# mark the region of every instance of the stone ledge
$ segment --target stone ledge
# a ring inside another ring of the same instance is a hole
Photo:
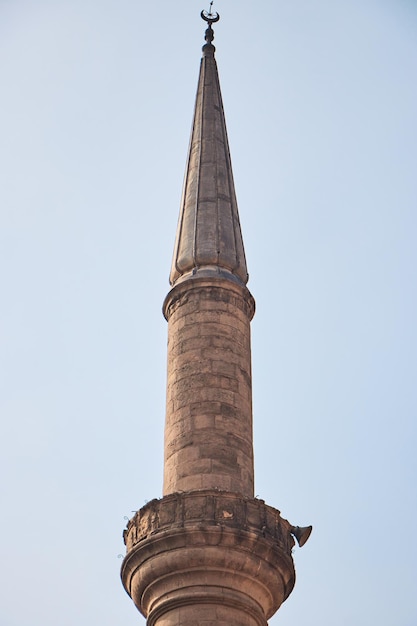
[[[127,553],[122,565],[121,577],[125,588],[139,610],[148,620],[148,626],[178,625],[177,616],[172,623],[164,617],[178,609],[197,615],[202,607],[210,604],[229,610],[231,623],[244,624],[239,616],[248,615],[247,626],[267,626],[267,622],[294,588],[295,574],[291,553],[294,543],[289,522],[281,517],[279,511],[266,505],[263,500],[248,498],[236,493],[212,490],[197,490],[192,492],[174,493],[148,503],[130,520],[124,534]]]
[[[191,279],[184,282],[177,282],[165,298],[162,309],[165,319],[169,320],[173,312],[183,303],[188,302],[191,298],[195,299],[196,295],[200,298],[215,302],[222,302],[233,305],[244,312],[250,321],[251,321],[255,313],[255,301],[249,290],[245,285],[231,281],[221,276],[209,277],[196,276]]]
[[[263,500],[246,498],[239,494],[212,490],[201,490],[197,491],[170,494],[161,499],[152,500],[139,510],[128,523],[123,535],[128,552],[140,542],[155,534],[164,530],[204,524],[208,526],[220,525],[226,528],[251,531],[274,540],[285,554],[291,557],[291,551],[294,545],[290,523],[281,517],[279,511],[265,504]]]

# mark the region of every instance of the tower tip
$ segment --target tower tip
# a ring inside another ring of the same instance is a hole
[[[214,32],[212,28],[212,24],[218,22],[220,19],[220,15],[216,12],[212,12],[213,0],[210,3],[210,7],[209,11],[202,10],[200,14],[202,19],[208,23],[208,27],[205,32],[205,39],[206,43],[203,47],[203,51],[205,56],[214,54],[215,48],[212,43],[214,36]]]

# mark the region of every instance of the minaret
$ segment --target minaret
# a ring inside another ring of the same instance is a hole
[[[122,579],[126,590],[150,626],[264,626],[294,588],[295,574],[291,553],[295,536],[302,546],[312,529],[295,527],[281,517],[280,512],[254,497],[250,331],[250,323],[255,311],[254,300],[246,285],[248,277],[216,61],[212,24],[219,20],[219,15],[202,11],[201,15],[208,25],[205,35],[190,144],[170,279],[171,287],[162,309],[168,322],[168,368],[163,497],[148,503],[130,520],[124,533],[127,553],[122,566]]]

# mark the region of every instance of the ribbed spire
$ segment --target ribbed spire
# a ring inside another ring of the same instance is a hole
[[[170,280],[171,285],[195,277],[220,276],[245,285],[248,280],[248,276],[234,184],[228,140],[216,60],[214,56],[215,48],[212,43],[214,36],[211,24],[218,19],[210,20],[203,16],[209,23],[205,37],[207,43],[203,47],[193,124],[186,170]]]

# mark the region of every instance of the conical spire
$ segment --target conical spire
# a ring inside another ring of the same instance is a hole
[[[205,38],[207,43],[203,47],[193,124],[186,170],[170,280],[171,286],[194,277],[220,276],[242,284],[247,284],[248,276],[234,184],[226,126],[217,67],[214,52],[212,23],[219,20],[217,14],[206,14],[202,12],[202,16],[208,23]]]

